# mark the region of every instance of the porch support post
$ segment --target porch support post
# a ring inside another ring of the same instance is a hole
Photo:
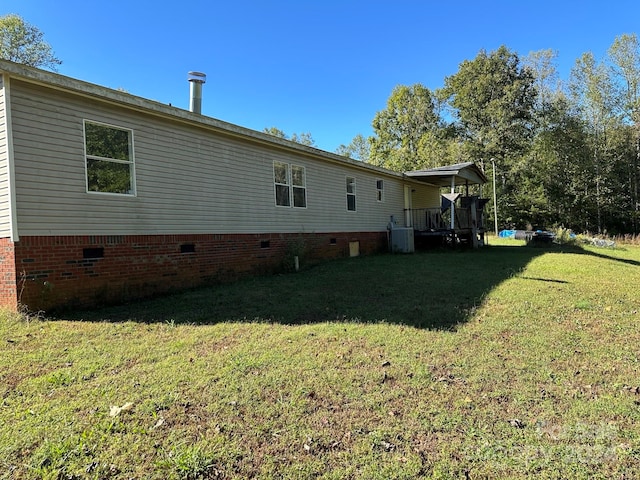
[[[478,199],[474,196],[472,199],[470,208],[471,216],[471,222],[472,244],[473,248],[478,248],[479,246],[478,236],[477,219],[477,207],[478,207],[477,203]]]
[[[450,226],[451,230],[455,230],[455,201],[451,201],[451,217]],[[452,198],[455,192],[455,178],[453,175],[451,178],[451,190]]]

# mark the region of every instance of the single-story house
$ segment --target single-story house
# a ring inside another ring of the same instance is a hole
[[[460,171],[437,175],[426,172],[405,175],[181,109],[53,73],[0,60],[0,305],[14,309],[23,304],[33,311],[111,303],[231,279],[247,273],[273,271],[297,255],[299,261],[372,253],[389,249],[390,227],[412,227],[414,211],[443,211],[440,192],[442,178],[470,182],[463,174],[474,173],[473,182],[483,181],[483,173],[472,164],[460,165]]]

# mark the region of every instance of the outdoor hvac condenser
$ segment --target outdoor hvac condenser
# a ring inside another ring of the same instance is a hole
[[[393,228],[390,233],[391,233],[391,249],[393,253],[412,253],[415,251],[414,242],[414,233],[413,228]]]

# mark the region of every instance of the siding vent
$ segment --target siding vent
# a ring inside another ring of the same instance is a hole
[[[266,248],[270,248],[270,241],[268,240],[264,240],[260,242],[260,248],[264,249]]]
[[[104,248],[102,247],[97,247],[93,248],[84,248],[83,251],[83,257],[84,259],[88,259],[103,258],[104,256]]]
[[[330,238],[330,245],[336,245],[337,243],[337,239],[335,238]]]
[[[191,243],[187,243],[189,244],[181,244],[180,247],[180,253],[184,254],[187,253],[195,253],[195,244]]]

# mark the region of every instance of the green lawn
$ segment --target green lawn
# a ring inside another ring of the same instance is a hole
[[[493,244],[479,251],[442,251],[348,259],[321,264],[294,274],[251,279],[100,311],[70,313],[57,319],[23,319],[5,313],[0,322],[0,479],[173,479],[313,478],[334,479],[451,478],[640,478],[640,247],[567,249],[525,247],[516,241]]]

